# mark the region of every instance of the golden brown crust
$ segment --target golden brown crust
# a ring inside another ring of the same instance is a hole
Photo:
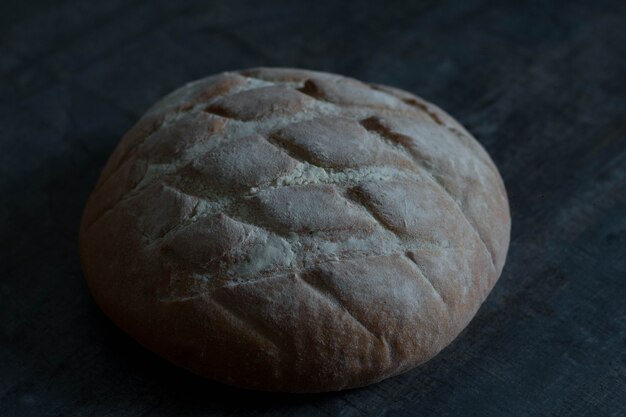
[[[86,208],[81,227],[81,257],[85,274],[96,301],[115,323],[148,348],[179,365],[216,380],[243,387],[272,391],[315,392],[362,386],[405,371],[431,358],[459,334],[476,312],[501,273],[509,243],[510,218],[504,185],[490,157],[465,129],[439,108],[406,92],[321,72],[276,68],[259,68],[217,75],[188,84],[162,99],[125,135],[108,162]]]

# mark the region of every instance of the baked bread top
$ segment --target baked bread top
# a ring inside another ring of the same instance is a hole
[[[157,102],[124,137],[107,163],[85,209],[80,236],[81,257],[87,281],[97,303],[114,322],[143,345],[182,367],[222,382],[253,389],[299,392],[330,391],[365,385],[405,371],[431,358],[457,336],[479,308],[501,273],[509,243],[510,219],[505,189],[497,169],[485,151],[465,129],[441,109],[405,91],[326,73],[282,68],[259,68],[220,74],[185,85]]]

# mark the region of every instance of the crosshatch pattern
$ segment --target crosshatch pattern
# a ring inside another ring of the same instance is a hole
[[[327,380],[332,390],[360,385],[404,371],[432,357],[458,334],[474,314],[500,275],[508,245],[510,223],[504,186],[490,158],[465,129],[437,107],[403,91],[325,73],[298,70],[261,68],[221,74],[185,85],[156,103],[121,141],[105,168],[83,218],[83,259],[91,286],[108,315],[133,315],[137,323],[148,320],[143,311],[115,310],[113,297],[129,298],[144,297],[148,312],[165,304],[210,304],[226,324],[208,315],[209,326],[231,328],[251,335],[249,350],[269,352],[260,362],[279,361],[271,372],[269,389],[321,390]],[[327,346],[325,340],[349,329],[360,337],[361,351],[354,360],[344,357],[349,337]],[[215,373],[208,362],[200,372],[244,386],[255,386],[255,381]],[[298,358],[307,339],[321,345],[310,349],[312,358]],[[328,372],[306,377],[307,369],[324,361]],[[106,240],[127,241],[122,253]],[[132,291],[116,280],[139,280]],[[304,335],[298,329],[313,326],[312,335]],[[97,260],[107,253],[108,270]],[[206,358],[206,347],[190,348]],[[105,288],[123,289],[123,296]],[[313,324],[311,317],[326,319]],[[189,361],[182,366],[198,368]],[[132,294],[139,287],[144,294]]]

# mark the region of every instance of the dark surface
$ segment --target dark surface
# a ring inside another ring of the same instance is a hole
[[[0,415],[5,416],[185,416],[189,415],[354,416],[468,415],[485,416],[625,416],[626,408],[626,2],[587,1],[583,3],[460,1],[345,6],[329,1],[291,4],[269,1],[246,5],[238,1],[134,2],[115,0],[93,5],[82,2],[2,2],[0,8],[0,196]],[[93,303],[83,279],[77,252],[77,230],[84,203],[104,162],[119,138],[155,99],[184,82],[224,70],[262,65],[304,67],[341,73],[369,81],[402,87],[442,106],[469,128],[492,155],[508,187],[513,219],[512,242],[506,267],[496,288],[469,327],[450,347],[422,368],[367,388],[340,393],[297,396],[245,392],[201,380],[153,356],[114,327]]]

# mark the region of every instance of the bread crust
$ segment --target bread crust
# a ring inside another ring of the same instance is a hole
[[[411,369],[433,357],[459,334],[476,312],[501,274],[509,244],[510,216],[504,184],[490,157],[468,132],[441,109],[409,93],[332,74],[284,68],[257,68],[220,74],[185,85],[154,104],[121,141],[107,163],[85,209],[80,232],[81,259],[87,281],[98,305],[117,325],[149,349],[180,366],[223,383],[266,391],[321,392],[364,386]]]

